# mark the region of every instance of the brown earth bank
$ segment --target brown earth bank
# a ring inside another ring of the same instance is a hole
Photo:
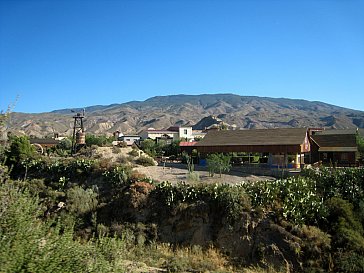
[[[313,227],[301,227],[293,226],[271,214],[266,214],[256,210],[251,210],[248,205],[237,217],[233,219],[227,215],[226,210],[206,201],[198,200],[191,202],[180,202],[175,205],[167,206],[161,201],[162,197],[155,194],[155,186],[145,182],[136,182],[127,189],[111,204],[99,210],[99,221],[110,227],[114,223],[134,223],[136,230],[143,242],[156,240],[171,244],[175,247],[197,245],[204,247],[214,246],[227,255],[233,260],[244,266],[257,265],[264,267],[272,267],[276,270],[287,272],[298,272],[303,271],[303,260],[309,258],[312,264],[323,265],[329,262],[324,254],[327,246],[320,243],[318,238],[309,235],[318,231]]]
[[[139,240],[144,242],[156,240],[160,242],[170,244],[175,247],[199,245],[205,248],[214,246],[233,260],[245,266],[256,265],[263,267],[273,267],[276,271],[291,272],[298,272],[302,270],[303,259],[308,257],[301,254],[304,249],[310,256],[314,263],[320,264],[327,263],[323,243],[321,247],[307,250],[310,246],[310,240],[317,240],[307,235],[313,227],[298,228],[283,221],[273,214],[268,214],[255,210],[251,210],[249,206],[243,209],[236,219],[232,219],[226,212],[226,208],[218,207],[214,204],[201,200],[178,202],[174,205],[168,206],[162,201],[163,197],[155,192],[156,184],[167,181],[173,185],[180,183],[196,186],[219,184],[237,185],[243,182],[274,180],[272,176],[259,176],[246,173],[243,168],[233,167],[228,174],[210,176],[206,166],[194,165],[194,176],[190,177],[186,164],[171,162],[160,162],[159,165],[146,167],[136,166],[133,170],[151,179],[155,183],[137,182],[125,188],[114,201],[101,209],[98,214],[98,220],[116,231],[123,225],[133,226]],[[111,161],[117,161],[118,156],[126,156],[132,148],[123,148],[116,155],[109,146],[96,151]]]

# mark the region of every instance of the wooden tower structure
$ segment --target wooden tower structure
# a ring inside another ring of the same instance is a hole
[[[84,109],[81,115],[81,113],[77,113],[77,114],[73,116],[74,120],[73,132],[72,143],[72,149],[71,153],[73,154],[75,153],[86,144],[85,139],[85,134],[84,129],[83,120],[85,116],[85,112]]]

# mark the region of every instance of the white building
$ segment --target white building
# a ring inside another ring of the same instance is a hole
[[[192,127],[186,126],[182,126],[180,127],[169,127],[168,129],[164,130],[157,130],[153,128],[150,128],[144,131],[140,134],[143,140],[144,139],[152,139],[157,141],[162,139],[171,141],[180,140],[192,141],[194,138],[192,131]]]
[[[121,141],[125,142],[128,146],[132,146],[134,143],[138,145],[139,145],[141,137],[138,135],[123,135],[118,137],[118,140]]]

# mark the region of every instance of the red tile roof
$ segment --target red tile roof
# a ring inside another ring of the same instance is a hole
[[[182,147],[194,146],[199,142],[180,142],[179,146]]]

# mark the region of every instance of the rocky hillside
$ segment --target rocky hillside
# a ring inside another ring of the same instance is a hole
[[[114,104],[106,106],[91,106],[85,108],[86,112],[85,125],[87,132],[95,134],[110,134],[117,130],[126,133],[137,133],[144,129],[151,128],[164,128],[174,125],[189,125],[193,126],[197,124],[196,128],[203,128],[208,120],[200,121],[204,118],[212,115],[218,120],[226,124],[234,125],[238,128],[263,128],[296,127],[359,128],[364,128],[364,112],[340,107],[320,102],[315,102],[294,99],[242,96],[231,94],[214,94],[212,95],[178,95],[153,97],[144,101],[136,101],[120,104]],[[20,113],[13,113],[9,125],[10,129],[22,132],[28,135],[41,136],[50,135],[56,132],[62,135],[70,135],[73,122],[71,109],[63,109],[47,113],[34,114]]]

